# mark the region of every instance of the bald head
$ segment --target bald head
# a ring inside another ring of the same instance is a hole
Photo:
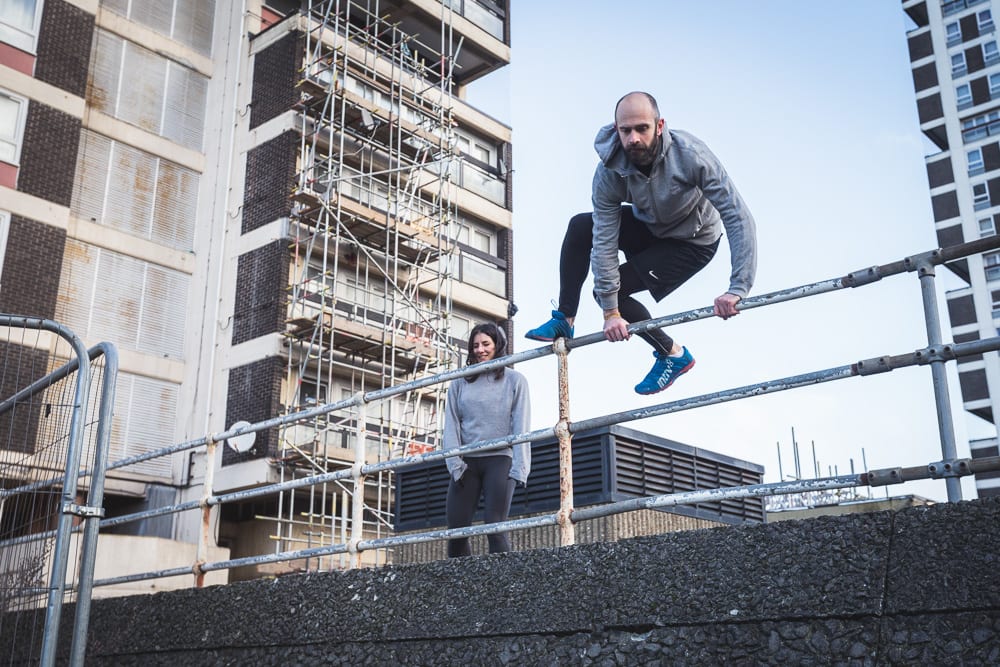
[[[619,111],[623,104],[637,111],[651,111],[654,119],[659,119],[660,114],[657,103],[654,97],[647,92],[637,91],[629,92],[617,101],[615,108],[615,122],[618,122]]]

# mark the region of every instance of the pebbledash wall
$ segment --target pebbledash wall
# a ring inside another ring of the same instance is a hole
[[[87,665],[326,664],[586,665],[593,664],[999,664],[1000,648],[1000,498],[865,514],[696,530],[603,543],[323,574],[301,575],[93,602]]]

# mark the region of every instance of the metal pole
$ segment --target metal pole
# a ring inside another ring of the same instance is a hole
[[[104,360],[104,370],[100,402],[93,468],[87,506],[93,510],[93,515],[86,518],[80,563],[75,621],[70,656],[70,665],[84,665],[93,585],[93,578],[96,558],[100,519],[103,515],[103,502],[105,483],[105,474],[109,452],[118,369],[118,356],[116,348],[111,343],[101,343],[88,350],[92,360],[103,354]]]
[[[195,574],[195,585],[198,589],[204,587],[205,572],[200,568],[206,562],[208,545],[213,537],[211,527],[212,506],[210,502],[213,495],[215,460],[218,443],[214,440],[210,440],[207,444],[206,451],[206,465],[201,504],[202,512],[201,530],[199,536],[193,570]]]
[[[558,521],[560,528],[560,545],[567,546],[575,544],[575,531],[572,519],[573,503],[572,436],[569,429],[569,392],[568,351],[565,338],[557,338],[553,345],[556,353],[558,365],[559,419],[555,430],[558,438],[559,449],[560,509],[558,515]]]
[[[363,393],[359,393],[360,400],[357,407],[356,441],[355,446],[355,462],[351,472],[353,479],[351,540],[348,546],[349,556],[348,568],[357,568],[361,567],[361,553],[358,547],[363,537],[363,523],[365,496],[364,489],[364,482],[365,478],[362,471],[365,464],[366,454],[365,448],[366,424],[366,406]]]
[[[957,458],[957,448],[955,440],[953,419],[949,391],[947,383],[946,363],[942,358],[930,361],[943,460],[952,460]],[[935,266],[927,261],[922,261],[917,268],[921,289],[927,334],[928,346],[932,348],[941,348],[942,338],[935,283]],[[963,499],[960,480],[949,476],[946,480],[946,489],[949,502],[957,502]]]

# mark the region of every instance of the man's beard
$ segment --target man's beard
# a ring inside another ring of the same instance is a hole
[[[630,161],[637,166],[643,167],[651,165],[659,151],[661,137],[657,136],[650,146],[646,147],[638,146],[627,148],[626,151]]]

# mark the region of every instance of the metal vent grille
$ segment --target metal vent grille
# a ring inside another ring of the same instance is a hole
[[[64,323],[85,340],[107,340],[123,348],[175,359],[183,359],[187,291],[190,279],[187,275],[114,252],[69,239],[66,245],[55,318]]]
[[[192,251],[199,176],[194,171],[85,129],[82,133],[76,173],[80,175],[75,184],[71,208],[77,216],[178,250]]]
[[[147,49],[102,30],[96,30],[95,34],[92,75],[88,90],[88,103],[97,110],[196,150],[202,149],[207,88],[207,79],[198,73]]]
[[[118,377],[114,416],[110,442],[109,462],[114,462],[122,459],[169,446],[174,442],[179,387],[173,383],[120,372]],[[127,474],[135,474],[154,477],[168,481],[172,478],[171,457],[160,457],[121,469]]]
[[[573,467],[574,505],[579,507],[637,497],[703,489],[761,483],[763,471],[761,466],[618,426],[613,426],[575,435],[573,439]],[[396,531],[445,527],[445,504],[448,482],[447,470],[443,461],[401,471],[396,474]],[[559,505],[558,446],[554,438],[534,443],[532,450],[532,467],[527,487],[516,489],[512,503],[510,517],[556,511]],[[764,522],[763,499],[751,498],[672,508],[668,511],[727,523]],[[482,504],[475,520],[482,520]]]
[[[211,55],[215,4],[214,0],[176,0],[172,2],[161,0],[103,0],[101,4],[102,8],[115,12],[179,42],[206,56]]]
[[[684,446],[680,448],[623,436],[615,436],[616,465],[615,470],[616,492],[625,497],[641,497],[761,483],[761,473],[734,463],[728,463],[713,453]],[[697,509],[733,518],[764,521],[763,500],[758,497],[693,505]]]

